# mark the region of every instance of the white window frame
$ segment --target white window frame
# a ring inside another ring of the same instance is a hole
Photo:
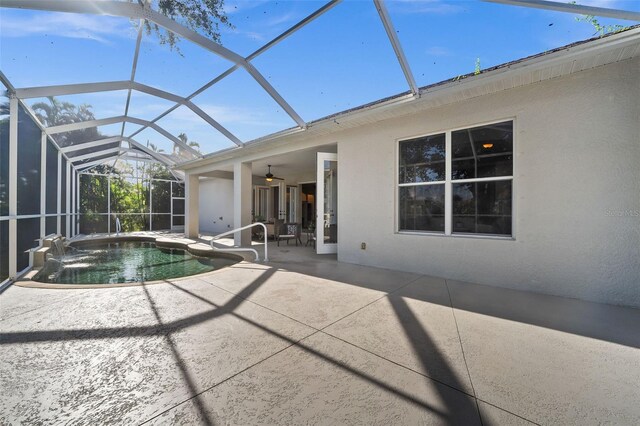
[[[517,117],[507,117],[490,121],[477,123],[421,134],[395,139],[395,207],[394,230],[395,234],[463,238],[506,240],[516,241],[516,215],[517,209],[516,205],[517,195],[516,179],[517,159]],[[512,175],[481,178],[460,179],[452,180],[452,132],[469,129],[511,121],[513,130],[512,159]],[[453,183],[462,183],[491,182],[489,181],[512,181],[511,224],[511,235],[504,235],[469,233],[453,233]],[[444,184],[445,194],[445,226],[444,232],[436,231],[400,230],[400,188],[415,186],[440,185]],[[400,183],[399,179],[400,163],[400,146],[401,142],[424,137],[435,136],[445,134],[445,181]]]

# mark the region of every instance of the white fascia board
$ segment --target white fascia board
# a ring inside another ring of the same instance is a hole
[[[626,10],[587,6],[576,4],[542,0],[482,0],[482,1],[522,7],[535,8],[585,15],[614,18],[617,19],[635,21],[640,22],[640,12],[630,11]]]

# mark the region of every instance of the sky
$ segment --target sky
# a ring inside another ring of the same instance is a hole
[[[255,59],[251,62],[306,122],[409,90],[372,0],[346,0]],[[576,21],[577,15],[467,0],[398,0],[385,2],[418,86],[427,85],[474,71],[477,60],[483,69],[595,36],[592,24]],[[117,17],[4,9],[0,10],[0,68],[16,88],[51,85],[130,79],[136,39],[136,23]],[[196,104],[244,142],[294,126],[294,122],[245,70],[238,70],[193,99]],[[144,35],[135,80],[186,97],[233,65],[229,62],[186,40],[180,43],[181,55],[160,44],[154,35]],[[221,40],[225,47],[243,56],[248,55],[323,5],[317,1],[270,1],[226,0],[225,10],[234,28],[223,28]],[[157,122],[174,135],[183,133],[200,144],[204,153],[235,146],[184,105]],[[126,90],[60,97],[64,101],[91,105],[97,118],[123,115],[127,94]],[[150,121],[172,106],[172,102],[134,91],[128,113]],[[581,0],[580,4],[640,11],[640,0]],[[150,142],[170,153],[172,143],[153,130],[148,129],[135,136],[140,143]],[[99,128],[104,135],[120,134],[121,125],[112,125]],[[600,23],[630,25],[634,23],[601,18]],[[126,124],[125,135],[133,134],[140,126]],[[44,100],[32,99],[30,104]]]

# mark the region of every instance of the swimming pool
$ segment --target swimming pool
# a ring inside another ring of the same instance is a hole
[[[112,284],[156,281],[194,275],[212,271],[237,263],[236,259],[223,257],[197,257],[185,249],[157,247],[153,241],[113,241],[111,242],[95,242],[78,244],[63,256],[49,259],[44,266],[31,280],[45,283],[84,284]]]

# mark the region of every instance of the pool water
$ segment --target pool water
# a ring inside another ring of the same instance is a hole
[[[49,283],[84,284],[109,284],[154,281],[193,275],[211,271],[236,263],[234,260],[225,258],[207,258],[195,256],[185,250],[157,248],[153,242],[133,241],[121,242],[84,244],[61,258],[48,259],[40,272],[33,277],[34,281]]]

